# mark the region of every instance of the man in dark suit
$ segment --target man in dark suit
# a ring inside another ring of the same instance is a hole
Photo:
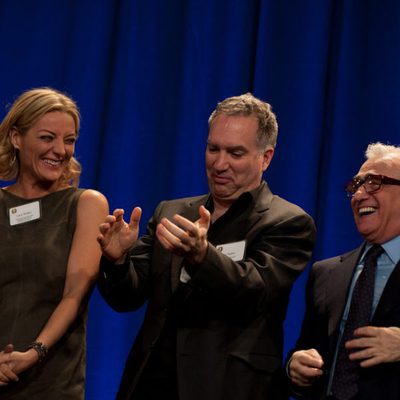
[[[288,373],[299,397],[307,399],[325,399],[400,400],[400,187],[400,147],[376,143],[368,146],[366,153],[367,160],[353,179],[345,188],[350,197],[355,222],[358,230],[365,240],[360,247],[344,255],[315,263],[310,274],[306,293],[307,305],[301,334],[293,354],[288,363]],[[374,248],[377,249],[374,263],[367,261]],[[364,321],[359,321],[364,312],[368,313]]]
[[[99,288],[104,298],[116,311],[136,310],[148,301],[143,324],[128,358],[117,399],[129,399],[232,400],[277,400],[281,398],[283,325],[292,284],[310,259],[316,229],[312,220],[302,209],[272,194],[262,177],[273,156],[277,135],[277,121],[269,105],[249,94],[227,99],[220,103],[209,119],[209,132],[206,150],[206,170],[211,193],[204,196],[161,202],[147,226],[147,233],[137,240],[140,208],[133,209],[129,225],[123,219],[123,210],[115,210],[100,227],[99,241],[103,250]]]

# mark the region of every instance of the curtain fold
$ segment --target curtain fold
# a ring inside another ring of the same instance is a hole
[[[0,41],[2,52],[0,67],[0,117],[5,115],[7,106],[21,91],[38,86],[50,86],[67,92],[78,102],[82,115],[82,127],[77,146],[77,156],[83,166],[81,186],[98,189],[108,197],[111,208],[122,207],[129,212],[136,204],[143,208],[142,232],[155,207],[161,200],[200,194],[208,190],[203,164],[208,118],[217,102],[227,97],[250,91],[273,106],[280,127],[276,154],[265,176],[273,192],[301,206],[315,218],[318,231],[314,260],[332,256],[355,247],[361,240],[354,227],[349,203],[344,194],[343,184],[356,173],[363,160],[363,153],[369,142],[400,143],[400,3],[395,0],[299,0],[156,0],[152,2],[141,0],[61,0],[56,2],[49,0],[0,0]],[[116,314],[104,303],[95,290],[90,305],[88,346],[87,399],[114,399],[127,353],[140,325],[144,310],[126,315]],[[285,348],[289,349],[297,338],[304,308],[304,284],[307,277],[305,272],[295,285],[286,323]]]

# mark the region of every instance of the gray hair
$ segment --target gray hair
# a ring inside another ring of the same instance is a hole
[[[378,142],[369,144],[365,152],[365,156],[367,160],[372,160],[376,159],[385,160],[396,160],[396,159],[400,161],[400,146],[389,145]]]
[[[271,105],[257,98],[250,93],[246,93],[239,96],[230,97],[217,104],[217,106],[210,116],[208,122],[209,130],[210,130],[215,119],[218,115],[222,114],[230,116],[253,116],[257,118],[258,122],[257,141],[258,145],[262,151],[266,150],[269,145],[275,148],[278,134],[278,125],[276,117],[272,110]]]

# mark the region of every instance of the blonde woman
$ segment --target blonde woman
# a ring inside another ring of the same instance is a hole
[[[13,181],[10,185],[2,188],[0,194],[0,350],[0,399],[84,399],[86,311],[88,296],[97,275],[100,255],[100,249],[96,241],[98,226],[108,212],[107,199],[98,191],[77,189],[81,168],[74,156],[75,145],[80,127],[80,115],[75,102],[69,97],[51,88],[39,88],[25,92],[15,101],[0,126],[0,179]]]

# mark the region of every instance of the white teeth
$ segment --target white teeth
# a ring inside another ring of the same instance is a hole
[[[360,215],[373,213],[376,209],[377,208],[371,207],[363,207],[358,210],[358,211]]]
[[[58,161],[46,159],[47,160],[42,160],[46,163],[52,166],[56,166],[60,164],[61,162],[62,161]]]

